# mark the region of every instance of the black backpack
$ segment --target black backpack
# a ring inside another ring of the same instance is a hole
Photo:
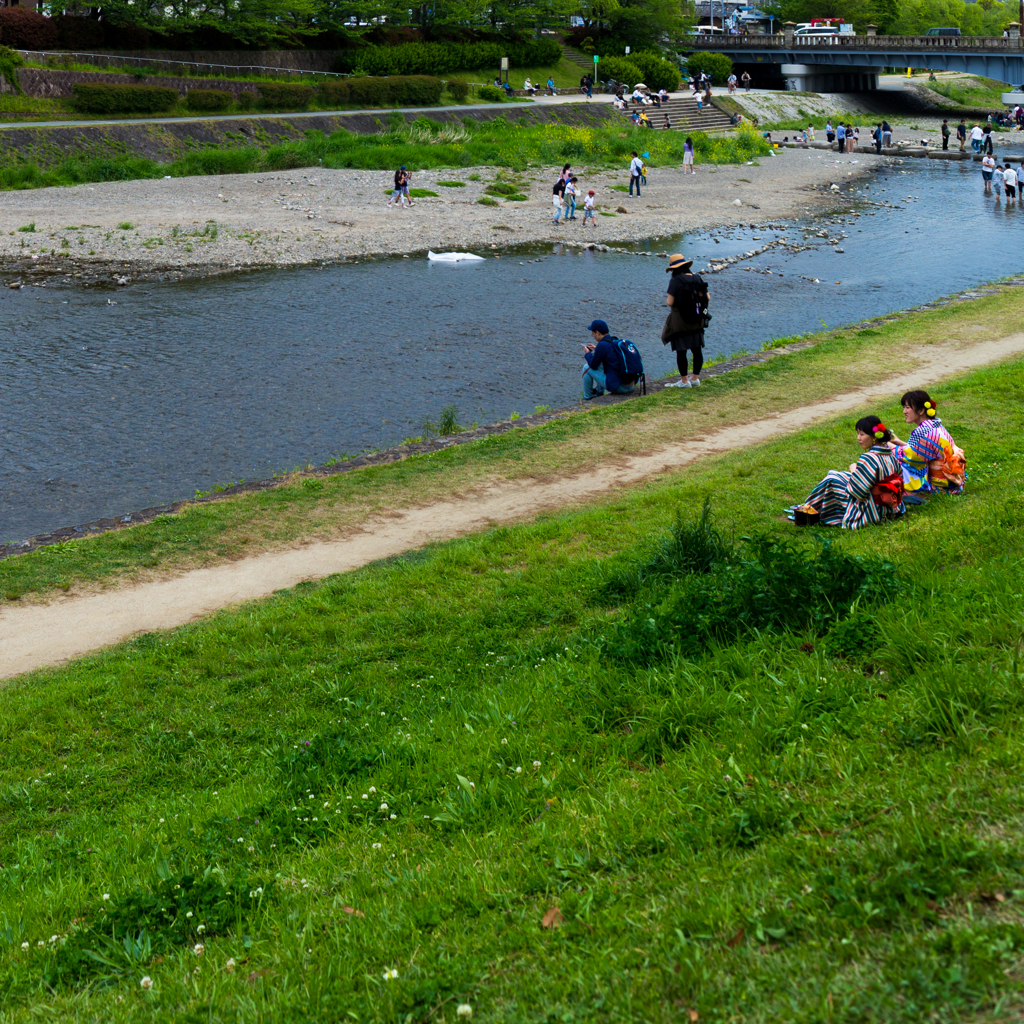
[[[614,343],[618,349],[623,362],[624,370],[623,377],[631,377],[634,378],[626,383],[641,383],[641,394],[646,394],[646,380],[642,358],[634,343],[625,339],[615,339]]]

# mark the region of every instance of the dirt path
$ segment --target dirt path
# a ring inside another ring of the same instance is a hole
[[[750,446],[864,405],[870,398],[890,398],[914,387],[933,386],[938,379],[1024,352],[1024,332],[974,344],[924,345],[910,353],[915,365],[876,384],[748,424],[734,426],[666,446],[581,475],[541,482],[501,481],[459,499],[401,512],[366,524],[364,531],[342,540],[313,543],[236,562],[190,571],[174,578],[78,597],[57,598],[51,604],[6,608],[0,611],[0,680],[59,663],[120,641],[138,633],[172,628],[243,601],[262,598],[303,581],[319,579],[440,540],[447,540],[495,525],[522,520],[546,510],[564,507],[681,467],[704,455]]]

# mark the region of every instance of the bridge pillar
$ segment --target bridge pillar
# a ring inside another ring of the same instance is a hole
[[[1020,24],[1017,22],[1011,22],[1006,27],[1006,33],[1009,38],[1020,38]]]
[[[869,37],[875,37],[877,34],[877,28],[874,24],[869,24],[866,28],[866,35]]]

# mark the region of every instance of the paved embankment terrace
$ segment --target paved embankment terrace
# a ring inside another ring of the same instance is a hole
[[[580,189],[595,188],[599,211],[597,227],[582,228],[582,210],[574,223],[551,225],[551,184],[560,168],[530,169],[522,178],[529,201],[486,206],[477,202],[496,170],[487,168],[419,172],[412,185],[437,191],[439,197],[417,200],[411,209],[388,208],[386,193],[392,182],[391,171],[300,169],[272,173],[129,181],[6,193],[0,213],[0,263],[6,284],[37,279],[34,271],[82,276],[194,275],[248,267],[293,265],[378,254],[401,254],[437,250],[499,251],[509,244],[549,241],[631,242],[715,226],[754,222],[823,212],[842,198],[821,192],[834,182],[850,182],[870,166],[861,156],[808,161],[806,154],[783,150],[742,166],[698,166],[697,174],[684,176],[678,167],[653,168],[640,199],[612,188],[629,182],[626,167],[614,171],[578,169]],[[436,184],[451,179],[465,183],[460,189]],[[17,230],[35,223],[34,233]]]

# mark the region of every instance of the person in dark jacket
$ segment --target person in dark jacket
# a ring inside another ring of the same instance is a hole
[[[701,277],[690,272],[692,261],[684,258],[681,254],[673,254],[667,272],[671,273],[666,300],[670,310],[663,329],[662,340],[664,344],[670,344],[675,353],[681,379],[665,386],[684,388],[698,387],[700,383],[699,376],[703,363],[702,347],[709,299],[707,285]],[[688,376],[687,367],[687,352],[692,352],[693,370]]]
[[[584,346],[584,357],[587,364],[583,374],[584,400],[590,400],[607,392],[611,394],[626,394],[633,391],[637,377],[627,372],[624,358],[617,344],[618,339],[612,335],[606,322],[602,320],[593,320],[588,329],[595,341]]]

